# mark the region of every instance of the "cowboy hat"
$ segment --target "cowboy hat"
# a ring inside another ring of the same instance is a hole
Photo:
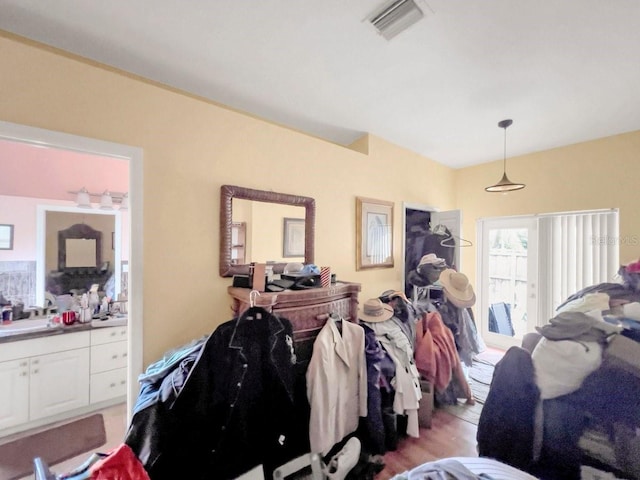
[[[394,313],[393,308],[389,305],[384,303],[378,298],[374,298],[365,301],[362,309],[359,314],[359,318],[364,321],[373,323],[386,321],[392,317]]]
[[[443,286],[445,295],[450,302],[455,306],[459,308],[465,308],[473,306],[475,303],[476,298],[472,287],[469,282],[467,276],[452,269],[446,269],[440,273],[439,281]]]

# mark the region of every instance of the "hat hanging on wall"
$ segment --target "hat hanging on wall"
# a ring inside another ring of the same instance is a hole
[[[519,190],[524,188],[526,184],[512,182],[507,176],[506,171],[506,129],[514,122],[510,119],[506,119],[499,122],[498,125],[499,127],[504,129],[504,148],[503,171],[503,175],[500,181],[495,184],[485,188],[486,192],[500,192],[505,193],[511,191]]]

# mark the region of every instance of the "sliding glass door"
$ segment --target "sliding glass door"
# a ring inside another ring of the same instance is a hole
[[[478,220],[478,266],[477,289],[479,293],[477,316],[486,344],[502,348],[520,344],[524,333],[535,331],[535,327],[544,325],[557,314],[558,307],[570,296],[590,286],[613,281],[619,265],[619,244],[621,240],[619,234],[618,209],[592,211],[564,212],[527,216],[484,219]]]

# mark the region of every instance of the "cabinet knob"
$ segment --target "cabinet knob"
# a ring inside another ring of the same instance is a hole
[[[24,361],[26,362],[21,362],[19,366],[22,367],[26,367],[28,364],[28,362]]]
[[[111,383],[110,386],[112,388],[113,388],[117,385],[115,383]]]
[[[114,360],[118,358],[118,356],[119,355],[116,354],[112,355],[112,359],[114,359]]]
[[[33,361],[32,359],[32,362],[34,365],[39,363],[39,360],[38,359],[34,359]]]
[[[112,336],[116,336],[116,332],[112,332],[111,331],[110,336],[114,337]]]
[[[39,371],[39,369],[34,369],[32,373],[35,374],[37,374]]]
[[[124,357],[122,358],[126,358],[127,357],[127,353],[125,351],[122,356]]]
[[[27,376],[28,372],[24,371],[20,373],[20,376],[25,377],[23,376]]]
[[[123,385],[127,382],[125,380],[121,380],[120,384]]]

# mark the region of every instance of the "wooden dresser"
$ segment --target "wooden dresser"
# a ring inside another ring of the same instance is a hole
[[[296,347],[302,360],[308,360],[314,339],[325,323],[331,313],[337,314],[345,320],[358,322],[358,295],[361,289],[361,285],[357,283],[345,282],[337,282],[326,288],[315,288],[304,290],[287,290],[275,293],[267,292],[262,292],[256,297],[255,305],[260,306],[272,311],[277,316],[285,318],[292,323]],[[251,289],[234,287],[228,287],[228,292],[232,299],[232,309],[234,318],[250,307],[250,299]]]

